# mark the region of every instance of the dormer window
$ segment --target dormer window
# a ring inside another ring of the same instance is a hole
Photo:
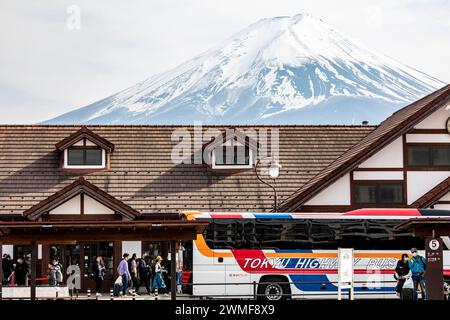
[[[228,129],[225,135],[219,135],[212,143],[212,141],[204,146],[205,149],[209,155],[209,164],[212,170],[246,170],[254,168],[254,156],[257,150],[257,143],[254,139],[242,132],[236,129]]]
[[[85,169],[89,170],[96,169],[103,169],[109,167],[110,155],[114,148],[114,145],[85,127],[84,127],[55,145],[60,152],[61,156],[61,167],[64,169],[74,169],[81,170]]]
[[[95,168],[105,168],[105,150],[97,147],[71,147],[66,149],[65,148],[64,160],[65,158],[64,168],[84,168],[88,167]]]
[[[238,169],[253,168],[253,152],[247,146],[243,145],[222,145],[224,146],[219,146],[213,149],[212,158],[212,169],[224,169],[229,168],[234,169]]]

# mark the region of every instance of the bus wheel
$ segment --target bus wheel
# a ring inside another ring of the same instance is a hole
[[[284,300],[289,298],[290,292],[288,283],[284,283],[286,279],[279,277],[269,277],[262,279],[258,287],[258,298],[264,300]]]

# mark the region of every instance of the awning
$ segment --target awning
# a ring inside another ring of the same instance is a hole
[[[7,244],[28,244],[33,242],[42,243],[74,243],[77,241],[111,241],[115,240],[124,241],[158,241],[181,240],[191,240],[195,239],[197,234],[203,233],[207,226],[208,222],[181,220],[142,220],[124,221],[108,220],[102,221],[64,220],[62,221],[0,221],[0,243]]]
[[[433,217],[420,217],[416,218],[413,218],[406,220],[395,227],[395,229],[405,231],[410,231],[416,236],[420,237],[433,236],[433,232],[435,236],[446,236],[450,235],[450,218],[442,217],[437,218]]]

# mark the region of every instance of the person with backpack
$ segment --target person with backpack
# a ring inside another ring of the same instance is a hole
[[[398,296],[402,298],[402,292],[403,286],[406,280],[407,275],[410,273],[409,262],[409,258],[408,254],[403,254],[400,260],[398,260],[397,265],[395,269],[394,277],[397,281],[396,289],[395,290]]]
[[[424,257],[419,255],[417,248],[412,248],[411,251],[412,257],[409,261],[409,267],[411,271],[412,275],[412,279],[414,284],[414,300],[418,300],[418,286],[420,282],[420,285],[422,294],[421,295],[421,299],[424,300],[426,299],[425,280],[426,265],[426,261]]]
[[[132,282],[132,286],[137,294],[138,291],[140,282],[139,283],[138,274],[138,269],[137,254],[135,253],[134,252],[131,258],[128,262],[129,268],[130,273]]]

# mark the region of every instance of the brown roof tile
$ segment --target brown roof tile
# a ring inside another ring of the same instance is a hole
[[[91,131],[114,144],[115,150],[111,157],[111,166],[109,170],[95,172],[83,175],[92,184],[141,213],[172,213],[190,209],[195,210],[226,211],[271,211],[273,203],[273,195],[270,189],[259,182],[252,170],[229,175],[217,172],[211,172],[206,165],[174,165],[171,160],[171,150],[178,142],[170,140],[173,130],[183,128],[192,132],[193,126],[115,126],[88,126]],[[59,157],[55,144],[79,130],[81,126],[35,125],[0,125],[0,214],[19,214],[77,180],[81,175],[59,169]],[[269,130],[273,128],[279,130],[281,171],[276,183],[280,201],[285,199],[310,180],[351,147],[375,129],[370,126],[237,126],[243,130],[263,128]],[[222,130],[227,128],[222,126],[213,126]],[[212,126],[203,126],[204,131]]]

